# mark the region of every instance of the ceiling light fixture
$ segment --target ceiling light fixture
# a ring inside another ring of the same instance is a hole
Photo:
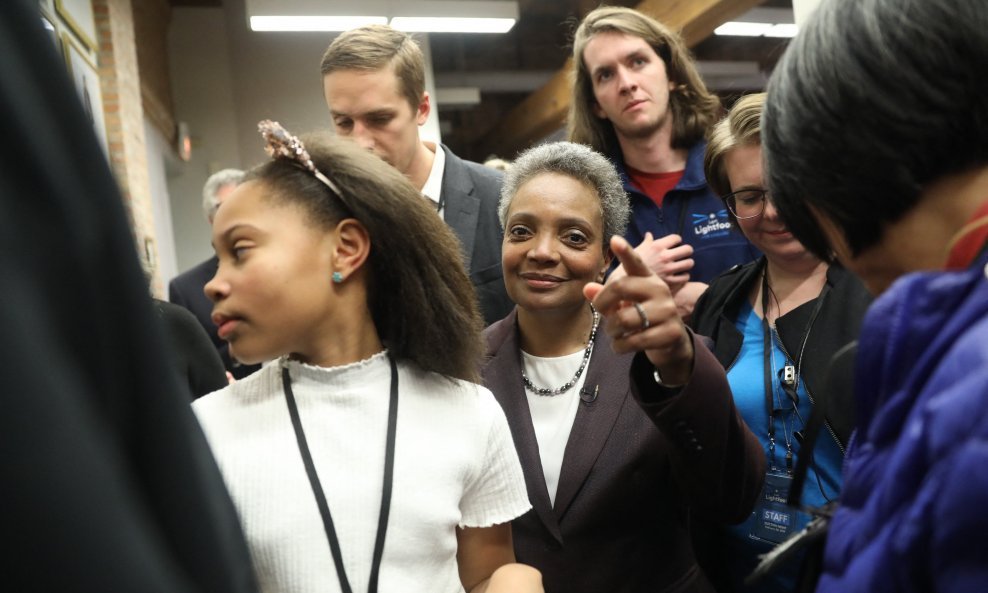
[[[376,24],[387,24],[387,18],[382,16],[304,16],[266,15],[250,17],[250,26],[253,31],[281,31],[288,32],[311,31],[341,32],[367,25]]]
[[[715,35],[724,36],[741,36],[789,38],[794,37],[797,32],[797,27],[794,23],[793,10],[788,8],[756,7],[743,15],[736,20],[727,22],[714,30]]]
[[[509,31],[517,21],[519,13],[517,1],[493,0],[363,0],[357,1],[335,0],[247,0],[246,5],[248,21],[253,31],[343,31],[365,25],[390,23],[393,28],[409,32],[503,33]]]
[[[764,36],[769,37],[790,38],[795,37],[798,31],[798,26],[795,24],[782,23],[773,25],[771,29],[764,33]]]
[[[390,24],[393,28],[407,32],[460,33],[504,33],[510,30],[515,24],[515,18],[481,18],[459,17],[393,17]]]
[[[747,22],[729,21],[716,28],[714,34],[722,36],[746,36],[757,37],[763,35],[772,28],[772,24],[768,23]]]

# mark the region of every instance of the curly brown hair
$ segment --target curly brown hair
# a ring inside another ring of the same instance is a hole
[[[396,358],[412,361],[423,369],[460,379],[478,382],[477,368],[482,351],[481,332],[483,324],[473,287],[463,266],[460,245],[454,234],[403,175],[380,159],[347,140],[325,133],[303,135],[302,140],[316,168],[338,185],[343,197],[338,197],[311,173],[290,159],[274,159],[248,171],[244,181],[255,180],[271,187],[271,198],[301,205],[320,228],[332,229],[343,218],[355,218],[366,228],[370,238],[368,304],[374,324],[383,343]]]

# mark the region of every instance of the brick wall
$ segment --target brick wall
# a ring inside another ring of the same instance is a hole
[[[129,215],[139,256],[145,261],[156,262],[157,258],[145,140],[141,87],[136,48],[133,12],[130,0],[92,0],[98,36],[98,61],[106,124],[110,163],[122,190],[125,206]],[[162,294],[161,282],[152,264],[152,288],[155,294]]]
[[[167,42],[168,29],[171,18],[171,6],[167,0],[132,0],[135,38],[141,41],[136,46],[143,108],[145,115],[171,145],[175,146],[176,136],[176,126],[169,73]]]

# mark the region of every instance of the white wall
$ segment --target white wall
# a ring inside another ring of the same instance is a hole
[[[237,122],[225,16],[222,8],[174,8],[169,29],[169,51],[170,73],[176,120],[187,122],[192,139],[192,159],[180,166],[168,180],[178,272],[184,271],[211,256],[210,229],[202,209],[202,187],[209,175],[223,168],[243,166],[239,155]]]
[[[239,134],[239,154],[244,166],[249,167],[267,158],[256,130],[256,123],[264,118],[278,121],[290,131],[297,133],[330,128],[331,122],[324,98],[320,65],[323,53],[337,33],[276,32],[254,32],[249,29],[244,0],[227,0],[225,9],[227,20]],[[439,140],[438,111],[433,100],[433,108],[428,121],[420,132],[424,140]],[[426,59],[426,89],[434,96],[434,78],[431,66],[431,52],[427,37],[420,40]]]
[[[157,269],[166,295],[168,281],[177,274],[177,264],[169,192],[167,182],[167,172],[170,161],[177,160],[171,148],[157,128],[145,117],[144,124],[148,171],[157,254]]]
[[[296,133],[329,128],[331,124],[323,96],[320,63],[323,53],[336,34],[332,33],[251,32],[247,23],[244,0],[225,0],[223,8],[173,7],[169,35],[169,59],[176,120],[188,123],[193,142],[192,159],[168,180],[174,231],[177,266],[180,273],[212,255],[209,228],[201,209],[201,189],[209,174],[226,167],[248,168],[267,158],[256,125],[261,119],[274,119]],[[431,116],[420,132],[423,139],[435,141],[440,139],[434,84],[428,38],[420,37],[420,42],[427,59],[426,86],[433,99]]]
[[[236,105],[236,120],[239,136],[238,150],[242,165],[249,167],[267,158],[256,125],[261,119],[271,119],[279,122],[289,130],[296,133],[329,128],[330,121],[323,97],[319,66],[322,55],[334,35],[329,33],[300,33],[254,32],[249,30],[243,0],[228,0],[224,2],[232,68],[233,93]]]

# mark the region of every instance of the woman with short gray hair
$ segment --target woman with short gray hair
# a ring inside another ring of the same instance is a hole
[[[507,214],[512,200],[520,187],[535,176],[545,173],[555,173],[569,176],[592,188],[599,198],[605,237],[623,234],[630,215],[629,201],[616,170],[609,160],[587,146],[568,142],[557,142],[540,145],[526,152],[523,157],[517,160],[506,174],[502,187],[498,213],[503,230],[506,225]]]
[[[710,590],[692,555],[687,517],[691,508],[717,519],[741,520],[749,513],[759,489],[764,456],[737,413],[721,365],[685,328],[678,314],[669,287],[646,267],[621,237],[629,217],[628,200],[615,169],[605,157],[583,145],[561,142],[534,147],[519,157],[505,178],[499,212],[504,231],[502,262],[507,293],[517,305],[513,312],[484,331],[488,354],[481,376],[504,409],[522,465],[532,510],[512,522],[516,558],[541,570],[546,590],[575,593]],[[629,272],[603,286],[598,283],[616,256]],[[691,435],[685,440],[675,438],[687,424]]]

